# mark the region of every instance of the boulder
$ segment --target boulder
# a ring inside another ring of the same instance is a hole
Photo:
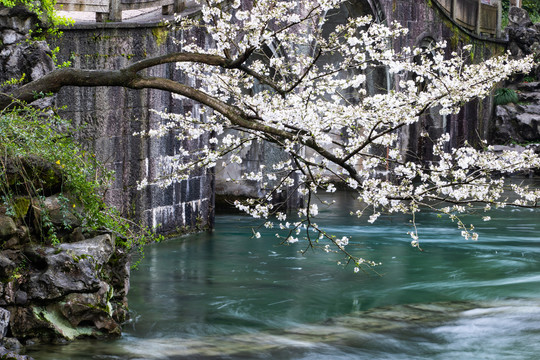
[[[508,36],[508,50],[516,57],[521,57],[534,53],[536,49],[540,49],[540,32],[538,27],[532,23],[526,10],[512,6],[509,11],[509,23],[506,29]]]
[[[10,29],[6,29],[0,33],[0,39],[4,45],[10,45],[15,44],[20,41],[23,41],[26,37],[23,35],[15,31]]]
[[[49,195],[57,193],[62,189],[63,177],[61,167],[36,155],[30,155],[21,157],[7,158],[4,164],[6,181],[9,187],[13,189],[15,193],[31,196],[35,194],[28,194],[27,188],[37,189],[41,189],[44,195]]]
[[[10,319],[10,315],[11,315],[9,311],[3,308],[0,308],[0,340],[3,340],[4,338],[7,334],[9,326]]]
[[[12,29],[18,32],[18,33],[27,34],[34,28],[38,26],[44,29],[45,25],[39,18],[36,14],[28,10],[25,6],[19,5],[10,8],[4,7],[0,7],[0,29]]]
[[[31,339],[42,342],[55,341],[59,339],[72,340],[79,337],[102,337],[119,336],[121,332],[121,324],[127,317],[127,301],[126,296],[129,289],[129,256],[127,250],[115,248],[115,237],[110,234],[103,234],[93,238],[72,243],[66,243],[53,247],[37,245],[28,245],[24,251],[28,269],[24,276],[6,283],[0,290],[1,300],[12,314],[10,326],[12,335],[24,341]]]
[[[3,215],[0,215],[0,240],[4,239],[2,240],[8,239],[13,236],[17,234],[17,228],[15,224],[15,223],[11,217]]]
[[[493,143],[497,144],[516,143],[521,143],[540,142],[540,105],[534,103],[530,104],[510,104],[497,106],[496,111],[495,129],[493,135]],[[540,92],[534,91],[520,95],[520,99],[534,99],[540,96]]]
[[[44,215],[47,221],[53,224],[57,229],[72,229],[80,226],[81,222],[78,210],[80,207],[73,208],[73,201],[71,201],[66,197],[58,195],[54,195],[47,197],[42,201],[35,200],[33,203],[34,217],[36,221],[35,227],[40,229],[45,220]]]
[[[533,26],[532,20],[531,22],[528,12],[525,9],[516,7],[510,7],[508,14],[508,18],[509,24],[510,26],[529,27]]]
[[[108,262],[114,251],[114,240],[111,235],[106,234],[91,239],[69,244],[62,244],[55,248],[38,246],[32,246],[25,251],[25,255],[33,262],[36,268],[29,276],[29,280],[24,285],[23,289],[28,295],[28,299],[40,301],[57,299],[74,292],[86,293],[99,291],[101,283],[100,278],[100,272],[103,265]]]
[[[0,253],[0,279],[5,279],[9,278],[12,274],[14,269],[16,268],[16,264],[2,253]]]

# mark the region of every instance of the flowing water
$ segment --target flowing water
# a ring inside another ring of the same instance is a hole
[[[480,237],[478,241],[463,240],[455,225],[430,213],[417,219],[423,253],[410,246],[408,218],[403,216],[380,218],[374,225],[349,217],[348,212],[355,204],[342,194],[339,212],[321,211],[319,223],[338,236],[351,235],[354,253],[383,263],[373,272],[354,274],[351,267],[336,266],[341,255],[309,251],[303,256],[300,245],[280,246],[272,231],[264,231],[262,239],[251,238],[251,227],[258,222],[240,215],[217,215],[215,232],[191,235],[149,246],[138,270],[132,273],[129,301],[133,319],[124,327],[123,338],[112,341],[77,341],[70,344],[26,349],[37,359],[383,359],[536,359],[540,351],[540,210],[506,209],[492,212],[492,221],[475,224]]]

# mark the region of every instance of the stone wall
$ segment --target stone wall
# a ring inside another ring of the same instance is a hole
[[[149,188],[141,192],[136,190],[136,183],[143,178],[161,173],[158,157],[165,155],[168,160],[175,155],[176,145],[172,136],[161,140],[150,140],[133,137],[131,133],[153,127],[160,119],[148,109],[182,112],[191,110],[197,114],[198,105],[189,100],[174,99],[170,94],[154,90],[134,91],[118,88],[82,89],[73,88],[63,90],[58,97],[58,105],[66,105],[65,115],[74,119],[76,123],[89,123],[88,127],[81,135],[100,159],[117,172],[116,182],[107,196],[110,202],[120,207],[125,214],[132,214],[152,225],[163,224],[162,231],[169,232],[185,225],[192,225],[208,218],[212,212],[212,177],[207,174],[196,174],[189,181],[176,184],[164,190]],[[65,31],[64,37],[59,41],[61,61],[71,59],[76,67],[89,68],[117,68],[138,59],[161,54],[178,49],[170,39],[181,34],[167,34],[164,28],[153,24],[145,25],[130,23],[106,24],[79,25]],[[393,44],[397,49],[406,46],[431,46],[435,41],[447,40],[449,53],[471,43],[474,47],[471,61],[479,61],[504,51],[504,43],[494,40],[485,41],[459,28],[431,1],[392,0],[357,0],[348,5],[349,9],[342,16],[371,14],[379,21],[387,23],[398,21],[409,30],[409,35]],[[450,146],[458,146],[466,140],[472,143],[489,138],[493,106],[491,98],[466,104],[458,115],[441,117],[436,109],[425,115],[420,123],[403,130],[400,145],[402,150],[423,161],[432,161],[431,143],[418,135],[425,130],[434,138],[447,131],[451,136]],[[241,173],[257,170],[275,159],[277,152],[271,144],[258,144],[245,151],[242,165],[226,169],[216,167],[216,192],[226,198],[232,196],[260,196],[264,191],[256,182],[227,183],[227,178],[238,178]],[[368,80],[368,87],[375,89],[389,89],[396,83],[379,69]],[[151,74],[183,80],[172,64],[153,69]],[[201,143],[191,145],[194,153]],[[205,36],[199,35],[200,41],[206,42]]]
[[[121,210],[123,214],[142,221],[151,226],[160,226],[158,231],[162,233],[173,233],[181,231],[187,226],[207,226],[212,217],[213,205],[213,178],[211,174],[201,171],[193,173],[189,180],[174,183],[165,189],[152,186],[137,191],[137,183],[147,177],[151,179],[162,175],[177,153],[179,143],[172,134],[161,139],[151,139],[134,136],[135,132],[146,131],[157,126],[162,121],[152,110],[181,113],[189,111],[198,117],[199,105],[190,100],[174,98],[170,93],[156,90],[146,90],[138,91],[115,87],[97,88],[65,88],[57,96],[56,106],[64,107],[60,114],[85,128],[80,132],[81,141],[95,154],[97,159],[116,172],[116,178],[112,187],[106,194],[108,202]],[[60,62],[70,60],[74,67],[86,69],[116,69],[138,60],[179,50],[164,27],[157,24],[140,25],[131,23],[115,24],[77,25],[64,31],[63,37],[55,43],[60,49],[58,56]],[[172,65],[151,68],[146,74],[182,80],[184,76]],[[205,138],[183,145],[194,154],[205,142]]]
[[[447,53],[460,50],[464,45],[473,44],[472,62],[477,62],[505,52],[506,42],[501,40],[480,38],[455,25],[449,17],[432,1],[392,0],[352,0],[342,5],[341,9],[331,13],[327,27],[331,28],[338,24],[343,24],[348,17],[370,15],[378,22],[389,24],[396,21],[409,30],[407,35],[397,40],[393,45],[398,50],[404,47],[429,47],[444,39],[448,44]],[[400,150],[409,155],[410,160],[433,161],[432,144],[427,138],[419,136],[422,131],[427,131],[431,138],[436,138],[445,133],[449,133],[451,138],[448,146],[457,147],[467,141],[472,144],[477,144],[482,139],[489,140],[493,129],[494,107],[493,97],[473,101],[463,106],[459,114],[450,116],[440,116],[436,108],[431,110],[416,124],[403,129],[400,136]],[[264,191],[258,184],[252,181],[228,182],[227,178],[238,179],[242,173],[256,172],[262,164],[266,166],[275,159],[275,146],[268,144],[256,144],[242,153],[243,162],[239,165],[229,165],[225,168],[218,165],[216,173],[216,194],[222,198],[228,198],[232,196],[261,196]],[[384,69],[371,69],[367,73],[366,90],[370,95],[396,87],[396,79],[390,78]]]
[[[407,46],[413,46],[428,47],[435,42],[446,40],[448,54],[454,51],[460,51],[464,45],[473,44],[473,49],[470,57],[472,62],[478,62],[493,56],[503,54],[506,48],[506,41],[494,39],[479,38],[457,26],[450,19],[435,2],[429,1],[394,0],[379,0],[380,15],[387,24],[396,21],[409,30],[409,34],[393,45],[397,49]],[[449,146],[456,147],[467,141],[472,144],[477,144],[482,139],[489,140],[493,125],[494,112],[493,96],[484,99],[470,102],[463,107],[459,114],[450,116],[440,116],[435,109],[424,116],[421,122],[404,130],[401,136],[402,150],[407,152],[424,161],[432,161],[431,144],[426,139],[419,136],[422,131],[427,131],[431,138],[437,137],[443,133],[449,133],[451,138]]]

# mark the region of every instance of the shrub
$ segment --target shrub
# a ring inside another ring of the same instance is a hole
[[[25,196],[42,201],[52,192],[57,193],[62,205],[61,210],[67,216],[78,216],[84,231],[91,232],[102,229],[113,232],[118,235],[118,244],[127,247],[137,247],[150,240],[155,240],[151,232],[120,216],[117,210],[105,204],[103,196],[113,178],[113,173],[105,168],[96,160],[95,155],[82,149],[76,142],[76,130],[70,122],[54,115],[52,111],[45,112],[25,106],[0,112],[0,206],[4,206],[7,212],[13,214],[20,212],[17,208],[17,197]],[[42,221],[42,238],[54,244],[60,241],[56,229],[47,219],[46,213]]]
[[[519,101],[518,94],[512,89],[504,88],[497,89],[497,90],[495,94],[494,99],[496,105],[505,105],[511,103],[516,103]]]

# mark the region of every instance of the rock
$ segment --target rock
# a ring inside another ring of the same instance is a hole
[[[15,304],[18,305],[24,305],[27,303],[28,297],[26,293],[26,292],[19,290],[15,292]]]
[[[532,101],[532,103],[524,105],[520,104],[497,105],[496,112],[495,128],[492,139],[492,143],[497,144],[506,144],[512,142],[519,143],[540,142],[540,105],[537,104],[540,102],[540,90],[538,90],[540,83],[534,81],[533,83],[521,84],[517,87],[521,90],[519,97],[521,101]]]
[[[78,242],[86,240],[82,232],[82,228],[80,227],[76,227],[71,233],[68,238],[68,241],[71,242]]]
[[[54,225],[57,230],[70,229],[81,225],[79,210],[79,208],[73,208],[73,202],[68,199],[67,197],[58,195],[48,196],[43,201],[34,200],[32,205],[34,224],[34,229],[41,229],[48,224]]]
[[[25,6],[19,5],[10,8],[4,7],[0,9],[0,29],[12,29],[20,33],[26,34],[30,32],[30,30],[38,26],[46,29],[46,24],[43,23],[36,14],[28,10]]]
[[[85,293],[71,294],[66,297],[65,301],[60,304],[59,310],[66,319],[69,319],[70,324],[74,327],[78,327],[81,323],[88,324],[92,324],[95,329],[99,331],[103,331],[108,334],[115,334],[120,335],[121,329],[118,323],[112,319],[113,307],[110,300],[113,298],[113,288],[103,281],[98,292],[89,294]]]
[[[533,24],[530,19],[529,15],[527,11],[521,8],[515,7],[510,7],[508,14],[509,25],[516,25],[520,27],[528,27],[533,26]]]
[[[2,342],[3,342],[3,345],[7,350],[18,351],[22,348],[22,344],[15,338],[11,337],[7,338],[4,338]]]
[[[103,265],[108,262],[114,251],[114,241],[112,235],[106,234],[87,240],[69,244],[62,244],[55,248],[50,248],[35,246],[25,251],[25,255],[40,268],[45,268],[45,271],[35,271],[30,275],[30,280],[24,284],[24,288],[30,300],[52,300],[77,292],[97,292],[100,287],[100,272]]]
[[[26,37],[23,35],[13,30],[9,29],[3,31],[1,35],[1,39],[0,39],[4,45],[9,45],[14,44],[20,41],[23,41]]]
[[[33,358],[29,356],[25,355],[21,355],[4,349],[0,349],[0,359],[13,360],[33,360]]]
[[[114,287],[114,298],[121,300],[127,296],[130,286],[129,277],[130,279],[130,271],[131,255],[129,251],[123,248],[117,248],[113,258],[105,265],[103,270],[109,277],[109,283]]]
[[[0,84],[11,79],[21,79],[24,73],[24,83],[36,80],[54,69],[54,63],[51,57],[52,54],[46,42],[42,41],[22,42],[20,41],[11,45],[4,45],[2,51],[0,51]],[[14,85],[6,84],[0,88],[4,92],[13,91],[20,85]],[[53,97],[45,98],[49,104],[53,102]]]
[[[7,239],[17,234],[17,228],[12,218],[8,216],[0,215],[0,239]]]
[[[0,308],[0,340],[3,340],[4,338],[7,334],[9,326],[10,319],[10,315],[11,315],[9,311],[3,308]]]
[[[522,57],[526,55],[532,54],[540,48],[540,33],[539,26],[533,25],[526,10],[515,7],[511,7],[509,13],[509,24],[506,29],[508,36],[509,43],[507,48],[514,57]]]
[[[9,187],[13,189],[15,193],[23,195],[35,195],[27,193],[27,188],[41,189],[45,195],[50,195],[58,192],[62,189],[63,177],[60,166],[35,155],[30,155],[23,157],[8,158],[5,162],[6,179]]]
[[[13,270],[16,268],[16,264],[7,257],[2,253],[0,253],[0,277],[1,279],[5,279],[9,278],[12,274]]]
[[[50,324],[44,317],[40,315],[39,308],[29,306],[25,307],[21,306],[15,307],[8,307],[11,313],[10,329],[13,336],[19,339],[35,338],[52,341],[54,338],[54,333]]]

